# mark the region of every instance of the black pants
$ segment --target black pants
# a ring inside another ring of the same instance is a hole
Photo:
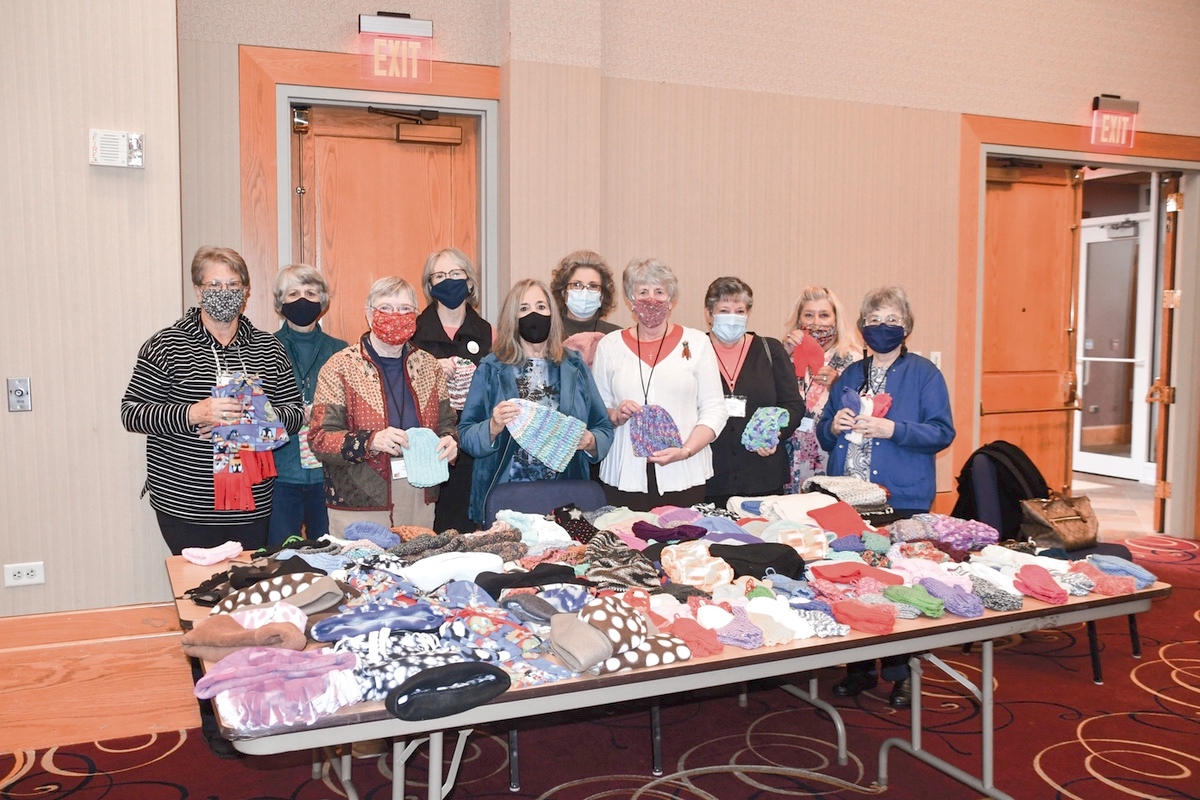
[[[635,511],[649,511],[657,506],[668,505],[688,507],[705,501],[705,485],[701,484],[681,491],[660,493],[657,486],[654,464],[647,463],[647,489],[646,493],[632,492],[625,492],[607,484],[603,486],[608,504],[619,507],[623,506]]]
[[[439,533],[452,529],[465,533],[476,531],[478,526],[469,516],[469,510],[474,459],[460,450],[458,457],[455,463],[449,467],[449,478],[440,488],[438,498],[435,504],[434,530]]]
[[[155,511],[162,536],[173,555],[179,555],[184,548],[189,547],[210,548],[219,546],[230,540],[239,541],[246,550],[258,550],[266,545],[270,517],[265,517],[248,523],[232,524],[204,525],[190,522],[164,513],[160,511]]]

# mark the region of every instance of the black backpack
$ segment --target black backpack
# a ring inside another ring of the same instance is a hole
[[[966,462],[957,479],[959,497],[951,515],[957,518],[979,520],[999,530],[1001,540],[1017,539],[1022,516],[1020,500],[1049,497],[1050,491],[1041,472],[1024,451],[1007,441],[997,440],[977,449]]]

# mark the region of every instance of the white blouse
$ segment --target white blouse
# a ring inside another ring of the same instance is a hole
[[[708,336],[700,331],[683,326],[681,341],[652,369],[642,361],[639,373],[639,356],[625,343],[621,329],[610,333],[598,343],[592,371],[605,406],[612,410],[623,400],[664,407],[675,422],[685,443],[696,425],[705,425],[718,436],[726,425],[727,413],[717,359]],[[634,455],[629,423],[615,427],[612,447],[600,466],[600,478],[605,483],[627,492],[647,492],[646,459]],[[705,483],[713,474],[711,449],[706,446],[687,459],[666,465],[655,465],[657,486],[661,493],[680,491]]]

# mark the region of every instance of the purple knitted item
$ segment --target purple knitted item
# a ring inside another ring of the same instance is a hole
[[[915,515],[915,519],[927,525],[934,533],[936,539],[960,550],[968,551],[981,549],[986,545],[998,543],[999,533],[995,528],[979,521],[960,519],[940,514],[927,513]]]
[[[702,514],[692,508],[673,506],[664,506],[652,509],[652,513],[658,514],[660,526],[671,527],[682,524],[694,524],[703,518]]]
[[[762,630],[751,622],[745,609],[741,607],[734,607],[732,611],[734,618],[731,622],[716,631],[719,641],[723,644],[748,649],[756,649],[763,646],[764,638]]]
[[[523,449],[549,468],[560,473],[566,469],[577,452],[579,443],[588,429],[585,422],[574,417],[566,415],[552,408],[530,401],[517,398],[510,401],[518,405],[521,410],[517,417],[506,425],[508,431]]]
[[[645,541],[690,541],[702,538],[710,533],[707,529],[698,526],[682,524],[671,527],[660,527],[639,519],[633,523],[632,528],[633,535]]]
[[[661,450],[672,447],[682,447],[683,443],[677,425],[666,409],[657,405],[646,405],[629,419],[631,438],[635,456],[646,458]]]
[[[946,611],[961,617],[971,618],[982,616],[984,609],[982,599],[958,586],[950,585],[933,578],[924,578],[918,582],[932,597],[942,600]]]
[[[861,535],[847,535],[835,538],[828,546],[830,550],[837,552],[864,552],[866,548]]]

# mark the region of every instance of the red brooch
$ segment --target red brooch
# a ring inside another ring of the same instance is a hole
[[[691,359],[691,354],[689,344],[686,340],[682,342],[682,355],[684,359],[689,360]]]

